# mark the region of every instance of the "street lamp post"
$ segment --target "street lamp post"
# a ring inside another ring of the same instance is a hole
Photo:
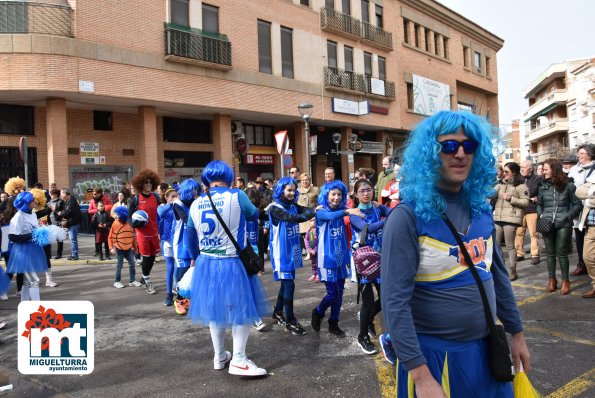
[[[314,106],[309,102],[303,102],[298,106],[298,110],[305,123],[305,146],[306,160],[305,169],[308,174],[312,176],[311,170],[310,145],[310,135],[309,124],[313,111]]]

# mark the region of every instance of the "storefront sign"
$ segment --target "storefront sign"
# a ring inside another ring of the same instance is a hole
[[[375,105],[370,105],[369,109],[370,113],[375,113],[379,114],[388,115],[389,111],[389,108]]]
[[[246,164],[267,165],[274,165],[275,163],[274,159],[275,157],[274,155],[262,154],[249,154],[245,156],[246,162]]]
[[[358,152],[358,153],[379,154],[383,154],[385,150],[385,145],[383,142],[367,141],[361,141],[362,145],[362,147]]]
[[[94,82],[90,81],[79,80],[79,91],[82,92],[90,93],[94,93]]]
[[[385,96],[385,84],[384,80],[381,80],[376,78],[372,78],[370,79],[371,85],[371,90],[372,94],[381,95],[381,96]]]
[[[89,142],[81,142],[80,145],[80,156],[83,157],[98,157],[99,155],[99,143]]]
[[[449,85],[419,76],[413,74],[414,110],[416,113],[429,116],[441,110],[451,110],[450,97],[450,89]]]
[[[359,102],[342,99],[332,97],[332,111],[336,113],[341,113],[355,115],[364,115],[369,113],[369,101],[361,101]]]

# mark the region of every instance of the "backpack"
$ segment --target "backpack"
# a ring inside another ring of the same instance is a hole
[[[358,274],[364,277],[369,281],[373,281],[380,276],[381,254],[370,246],[366,246],[366,240],[368,225],[366,225],[362,230],[360,237],[360,241],[353,246],[357,246],[353,252],[353,259],[356,270]]]

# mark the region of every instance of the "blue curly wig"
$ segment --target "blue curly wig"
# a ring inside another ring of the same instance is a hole
[[[13,204],[15,208],[19,210],[24,212],[31,213],[31,209],[29,209],[29,204],[33,201],[35,200],[34,195],[30,192],[26,191],[24,192],[20,192],[15,199]]]
[[[469,175],[463,186],[461,191],[463,199],[470,205],[473,217],[485,211],[491,211],[487,198],[492,194],[496,171],[492,140],[495,137],[491,126],[485,119],[468,112],[441,111],[422,121],[412,132],[407,142],[399,175],[401,179],[400,186],[400,195],[402,200],[408,202],[413,206],[415,214],[427,222],[440,216],[447,208],[444,200],[437,190],[437,184],[440,178],[441,162],[439,156],[441,147],[436,138],[441,135],[454,134],[461,128],[466,136],[478,142],[478,147],[474,155]]]
[[[117,215],[119,221],[123,223],[126,223],[128,219],[129,214],[128,209],[124,206],[119,206],[115,208],[113,212]]]
[[[190,178],[183,181],[180,185],[178,190],[178,194],[181,201],[185,204],[189,206],[195,198],[195,194],[201,194],[201,186],[199,182],[192,178]]]
[[[335,180],[325,184],[321,189],[318,198],[318,204],[323,205],[326,209],[330,209],[328,198],[330,191],[337,189],[341,190],[342,195],[342,199],[338,207],[331,209],[334,210],[341,210],[346,208],[347,194],[347,188],[344,183],[339,180]]]
[[[232,186],[234,175],[233,171],[229,165],[223,161],[219,160],[213,160],[207,164],[201,175],[201,181],[205,186],[209,187],[211,182],[216,181],[220,181],[225,182],[228,186]]]
[[[296,189],[294,198],[293,203],[297,203],[299,192],[297,189],[298,185],[297,181],[293,177],[282,177],[282,178],[278,180],[274,187],[273,192],[273,197],[275,201],[279,202],[285,199],[283,193],[285,186],[290,185],[294,185]]]

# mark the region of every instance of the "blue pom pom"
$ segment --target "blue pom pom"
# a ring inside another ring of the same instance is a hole
[[[48,228],[44,227],[40,227],[36,229],[35,229],[32,234],[32,241],[42,247],[47,245],[50,244],[50,232]]]

